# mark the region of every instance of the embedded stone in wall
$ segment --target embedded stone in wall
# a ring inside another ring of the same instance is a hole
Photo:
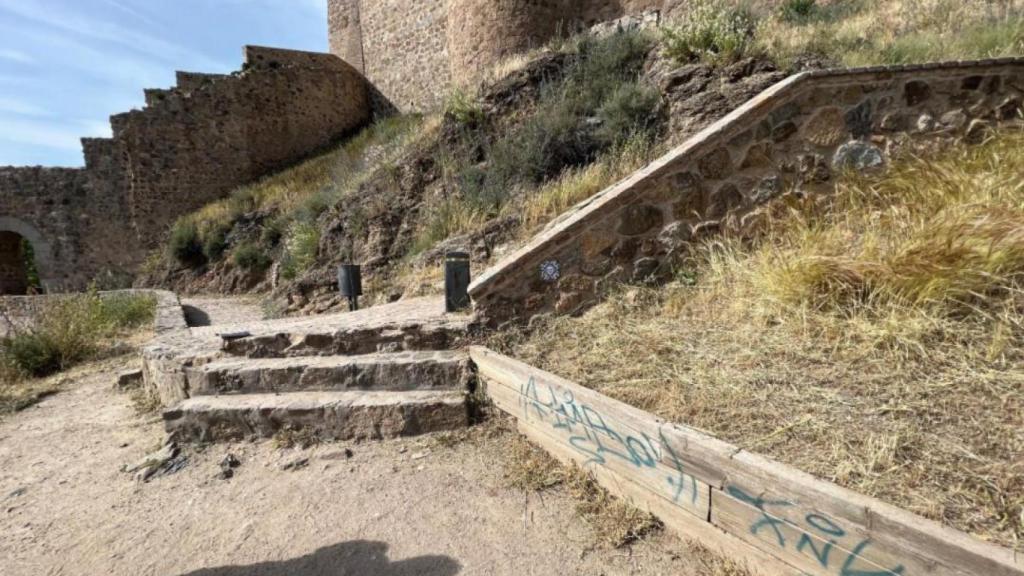
[[[829,107],[818,111],[804,126],[804,136],[807,140],[816,145],[826,147],[836,146],[846,139],[847,127],[847,122],[841,109],[834,107]]]
[[[698,161],[698,168],[701,175],[705,178],[711,180],[719,180],[728,175],[732,168],[732,161],[729,151],[724,147],[716,149]]]
[[[653,228],[661,225],[664,217],[659,209],[653,206],[645,204],[628,206],[624,209],[618,229],[619,234],[627,236],[635,236],[643,234],[647,232]]]
[[[911,80],[906,83],[904,87],[904,98],[908,106],[916,106],[930,99],[932,94],[931,87],[927,82],[919,80]]]
[[[851,169],[859,171],[883,166],[885,162],[883,153],[877,146],[861,141],[851,141],[841,146],[836,152],[833,158],[833,167],[838,170]]]
[[[730,210],[740,205],[743,199],[743,197],[736,185],[727,182],[711,194],[708,204],[707,217],[713,220],[718,220],[724,218]]]
[[[847,130],[856,138],[861,138],[871,134],[873,127],[873,119],[874,103],[870,100],[866,100],[861,103],[847,112],[844,118]],[[828,145],[833,146],[842,141],[841,139]]]

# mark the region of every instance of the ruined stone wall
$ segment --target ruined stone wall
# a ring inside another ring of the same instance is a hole
[[[424,111],[438,108],[453,88],[474,84],[483,73],[505,58],[542,46],[556,36],[573,34],[596,23],[653,10],[671,12],[686,0],[416,0],[329,0],[329,28],[331,51],[363,71],[378,93],[377,110]]]
[[[245,69],[239,74],[221,77],[182,76],[183,87],[157,98],[153,105],[112,118],[115,160],[120,165],[132,212],[131,217],[137,240],[149,247],[159,240],[177,215],[187,213],[224,196],[230,189],[280,168],[330,144],[367,121],[369,106],[364,82],[355,69],[330,55],[247,47]]]
[[[0,168],[0,232],[13,231],[27,238],[36,249],[41,278],[47,291],[81,288],[99,275],[125,283],[153,248],[162,245],[170,227],[177,218],[225,196],[231,190],[302,159],[363,126],[370,118],[368,88],[360,72],[333,55],[247,46],[244,70],[227,76],[179,72],[177,88],[145,90],[147,107],[111,117],[113,137],[83,139],[85,169]]]
[[[1024,89],[1024,58],[986,61],[816,72],[795,75],[772,87],[659,160],[578,206],[525,246],[482,275],[470,288],[477,311],[496,323],[511,318],[524,320],[543,312],[576,313],[595,303],[605,289],[623,282],[657,282],[669,273],[673,257],[691,243],[723,229],[742,232],[756,227],[761,207],[784,193],[815,194],[829,191],[841,171],[880,169],[903,151],[941,146],[952,141],[978,142],[999,124],[1021,124]]]
[[[22,168],[0,167],[0,232],[13,233],[27,240],[33,245],[37,265],[44,288],[50,290],[83,281],[84,277],[77,264],[84,260],[83,251],[87,236],[82,230],[91,223],[94,214],[86,199],[86,174],[84,170],[76,169],[31,167]],[[3,267],[15,269],[10,274],[16,275],[21,268],[14,262],[6,262]]]

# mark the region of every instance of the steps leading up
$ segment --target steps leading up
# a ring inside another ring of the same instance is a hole
[[[420,391],[394,392],[386,391],[297,392],[286,394],[254,394],[223,396],[200,396],[186,400],[163,414],[168,432],[177,434],[180,439],[207,442],[244,439],[255,437],[269,438],[282,428],[302,429],[313,433],[323,440],[371,440],[415,435],[461,428],[468,425],[468,413],[465,393],[460,391]]]
[[[191,397],[212,395],[276,393],[310,391],[372,390],[377,391],[446,390],[467,391],[470,379],[470,363],[467,353],[450,351],[417,351],[393,353],[379,353],[355,356],[319,356],[258,359],[233,357],[224,359],[186,370]]]

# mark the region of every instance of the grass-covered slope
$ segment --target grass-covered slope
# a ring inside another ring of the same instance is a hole
[[[511,347],[516,356],[671,420],[698,426],[752,451],[769,454],[809,472],[1006,545],[1021,547],[1024,527],[1024,134],[1009,132],[977,148],[957,148],[935,159],[907,159],[879,176],[846,178],[831,197],[792,198],[776,207],[753,243],[720,238],[696,249],[670,285],[660,289],[624,289],[581,318],[554,320]]]
[[[155,254],[142,283],[187,291],[275,291],[287,311],[323,311],[340,304],[333,286],[334,266],[345,261],[363,264],[368,304],[439,288],[440,257],[447,248],[471,249],[475,266],[483,266],[504,246],[530,235],[553,217],[645,164],[667,143],[718,118],[781,77],[770,65],[732,69],[700,65],[705,72],[694,76],[693,85],[659,85],[658,75],[681,65],[661,52],[656,33],[633,31],[598,38],[586,35],[565,41],[504,66],[501,76],[473,94],[454,94],[442,116],[384,118],[338,149],[234,192],[231,196],[179,221],[171,232],[167,249]],[[715,91],[718,97],[677,130],[665,118],[695,91]]]

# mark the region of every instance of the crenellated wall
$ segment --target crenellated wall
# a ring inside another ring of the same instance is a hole
[[[1001,124],[1021,124],[1024,95],[1024,58],[799,73],[775,85],[652,164],[574,208],[523,247],[480,276],[469,289],[477,310],[494,323],[510,319],[524,320],[541,313],[574,314],[595,303],[605,289],[620,282],[654,282],[669,273],[673,257],[693,241],[722,230],[744,230],[756,225],[760,207],[788,191],[810,194],[828,191],[834,178],[843,171],[880,169],[903,150],[943,145],[956,140],[978,142]]]
[[[329,29],[331,52],[363,71],[377,92],[376,110],[425,111],[438,108],[453,89],[475,83],[484,72],[505,58],[541,46],[559,35],[567,35],[596,23],[653,10],[668,14],[684,4],[686,0],[416,0],[329,0]]]
[[[230,190],[304,158],[364,125],[370,118],[369,89],[358,70],[333,55],[248,46],[242,71],[227,75],[178,72],[176,88],[145,90],[147,107],[111,117],[113,137],[83,139],[85,169],[0,167],[0,233],[14,233],[29,240],[34,247],[41,280],[48,291],[81,288],[99,275],[130,277],[153,248],[161,244],[176,218],[226,195]],[[10,250],[0,252],[0,293],[17,291],[19,269]]]

